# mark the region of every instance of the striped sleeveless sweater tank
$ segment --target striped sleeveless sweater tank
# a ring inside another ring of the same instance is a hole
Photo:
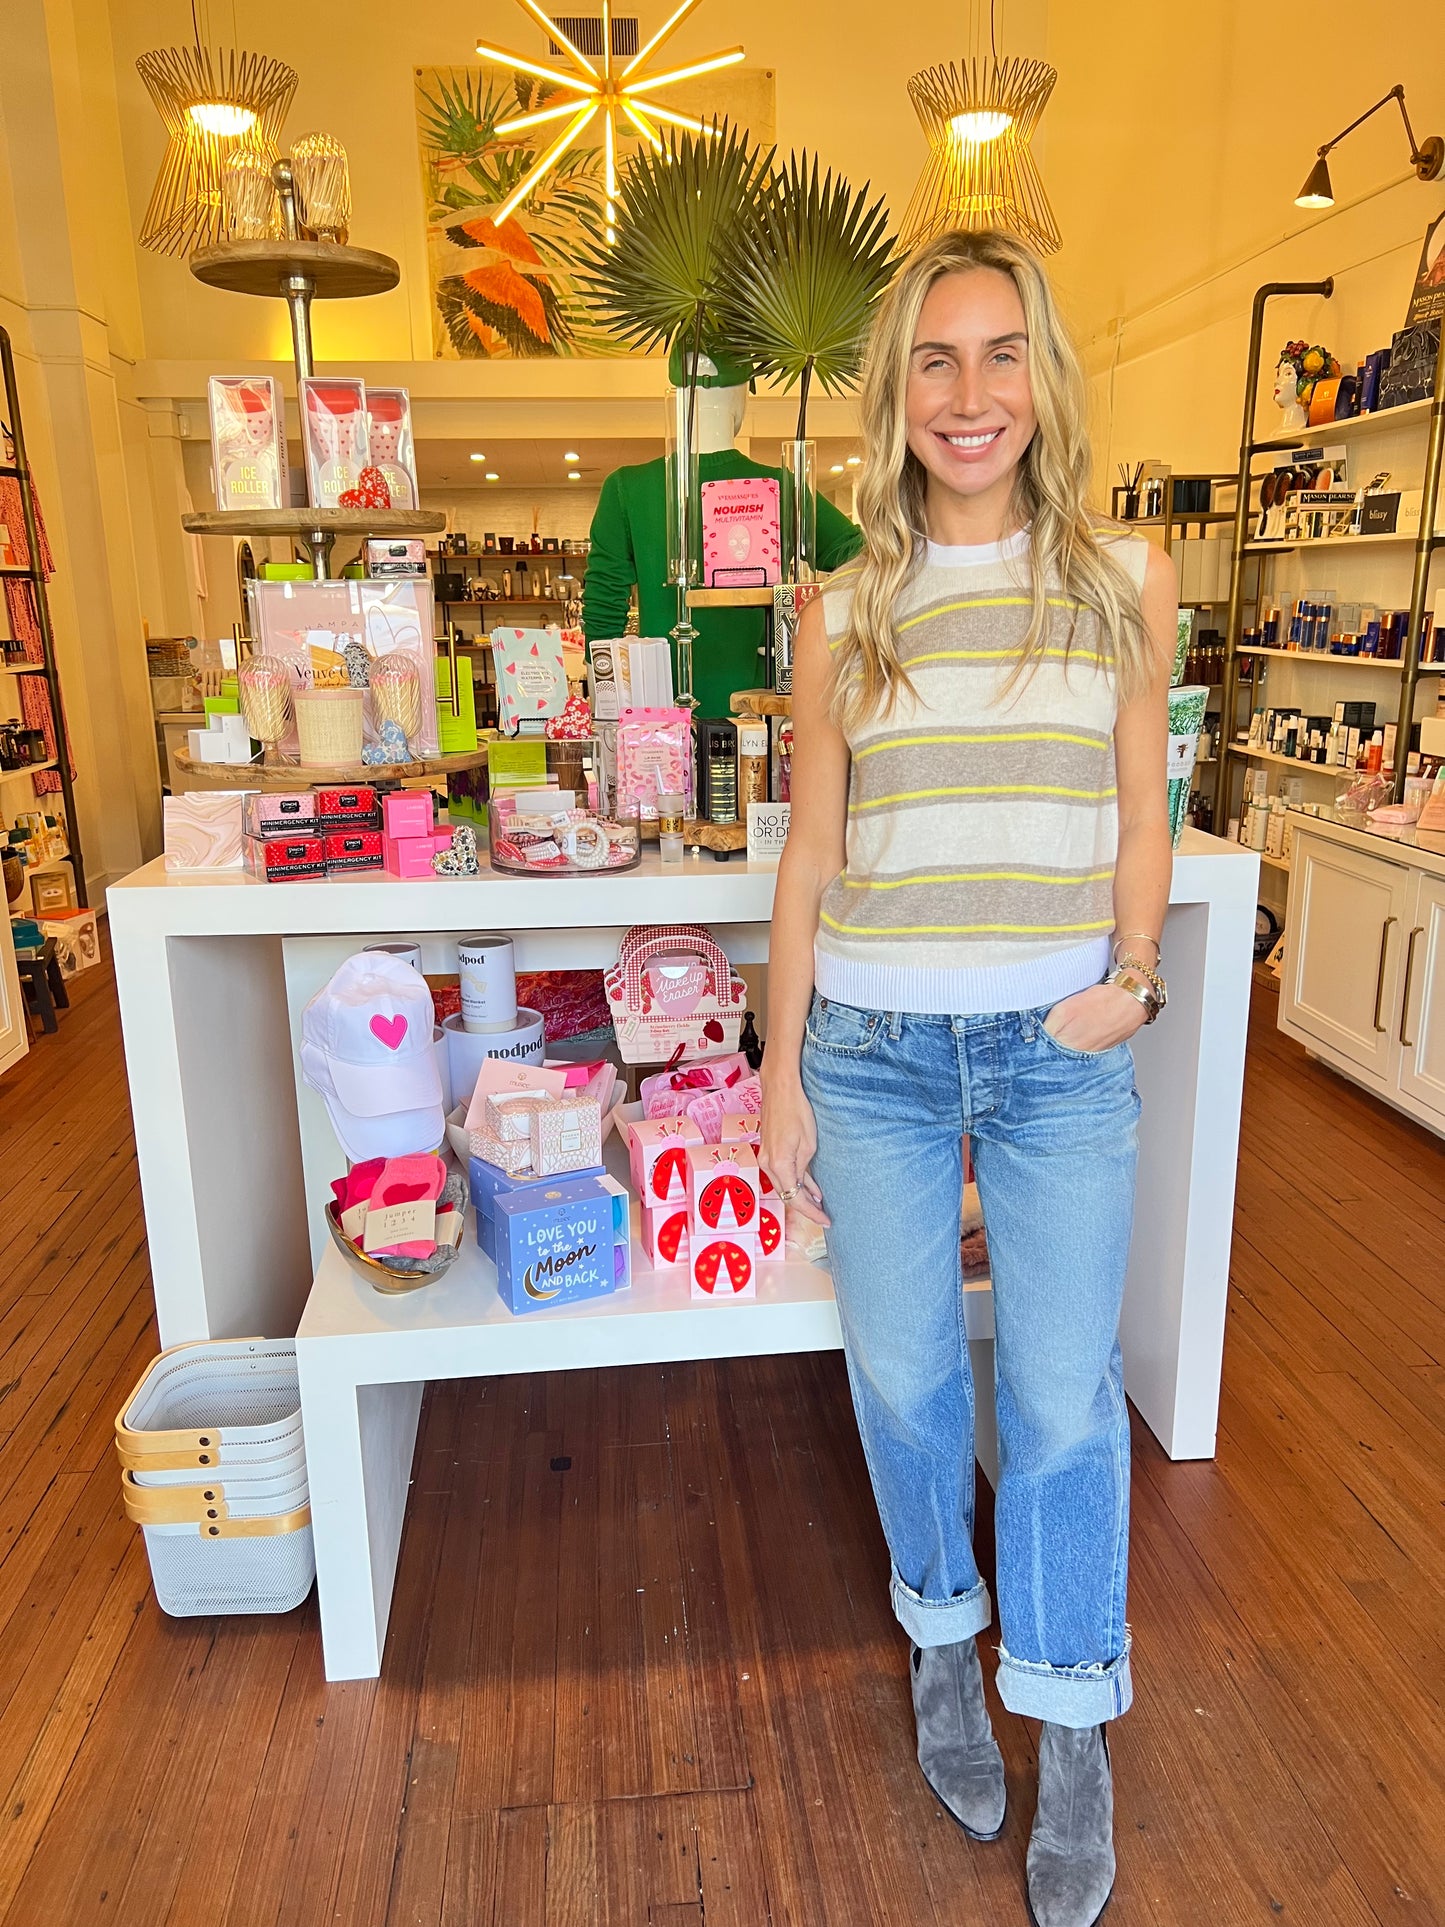
[[[997,544],[951,549],[934,544],[897,603],[898,650],[917,695],[852,730],[845,870],[824,890],[815,945],[815,984],[820,995],[865,1009],[960,1015],[1035,1008],[1098,982],[1109,964],[1117,815],[1113,735],[1116,701],[1111,659],[1095,616],[1054,593],[1046,655],[1028,678],[1000,694],[1028,628],[1031,613],[1028,534],[1026,530]],[[844,570],[825,588],[822,600],[830,648],[846,634],[854,571]],[[1141,588],[1149,546],[1141,536],[1112,537],[1114,554]]]

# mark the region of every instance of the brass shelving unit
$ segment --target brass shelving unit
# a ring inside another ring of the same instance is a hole
[[[1232,754],[1220,756],[1215,789],[1215,822],[1225,823],[1232,769],[1249,760],[1272,760],[1255,751],[1245,752],[1233,742],[1241,655],[1295,653],[1242,651],[1244,572],[1248,561],[1263,554],[1300,548],[1348,547],[1355,553],[1373,544],[1414,547],[1408,622],[1400,661],[1380,661],[1372,667],[1400,670],[1400,688],[1396,736],[1395,798],[1403,796],[1416,694],[1421,676],[1440,673],[1441,666],[1419,662],[1432,556],[1445,540],[1434,533],[1445,449],[1445,328],[1436,361],[1430,402],[1412,403],[1284,436],[1257,437],[1254,430],[1266,305],[1277,297],[1312,295],[1330,298],[1335,288],[1332,276],[1315,282],[1270,282],[1258,288],[1253,299],[1250,340],[1244,389],[1226,638],[1222,734]],[[1428,423],[1419,534],[1414,537],[1372,537],[1292,544],[1251,542],[1253,463],[1257,456],[1375,429],[1409,425],[1423,418]],[[1298,652],[1301,661],[1330,663],[1330,656]],[[1324,767],[1300,762],[1294,766],[1307,773]]]

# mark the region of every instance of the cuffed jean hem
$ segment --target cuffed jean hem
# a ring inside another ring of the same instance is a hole
[[[1108,1665],[1061,1667],[1016,1659],[1000,1645],[996,1684],[1004,1706],[1013,1713],[1073,1728],[1089,1727],[1118,1717],[1129,1710],[1133,1696],[1129,1651],[1127,1644],[1123,1654]]]
[[[895,1615],[916,1646],[931,1648],[959,1642],[975,1635],[990,1625],[994,1616],[988,1586],[982,1581],[971,1591],[946,1600],[927,1600],[910,1589],[894,1569],[891,1580],[891,1601]]]

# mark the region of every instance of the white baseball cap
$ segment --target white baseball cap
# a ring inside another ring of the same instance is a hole
[[[427,983],[411,964],[383,952],[362,952],[346,960],[304,1009],[301,1060],[305,1080],[322,1095],[341,1146],[352,1160],[434,1149],[445,1135],[441,1080],[433,1042],[434,1006]]]

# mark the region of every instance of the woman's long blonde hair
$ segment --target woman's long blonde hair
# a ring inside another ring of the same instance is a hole
[[[880,305],[866,356],[860,404],[866,455],[857,494],[858,519],[866,542],[853,586],[849,627],[835,654],[833,712],[845,728],[890,709],[911,684],[898,658],[895,614],[898,597],[921,560],[927,472],[907,443],[905,397],[918,318],[929,288],[943,275],[988,267],[1010,276],[1019,294],[1028,333],[1028,364],[1037,429],[1018,467],[1010,519],[1030,530],[1032,614],[1006,689],[1031,672],[1048,643],[1049,595],[1059,591],[1098,616],[1122,701],[1142,691],[1158,671],[1157,654],[1146,633],[1136,585],[1100,539],[1100,523],[1084,505],[1092,469],[1082,371],[1040,259],[1015,237],[998,231],[954,231],[921,244],[906,260]]]

